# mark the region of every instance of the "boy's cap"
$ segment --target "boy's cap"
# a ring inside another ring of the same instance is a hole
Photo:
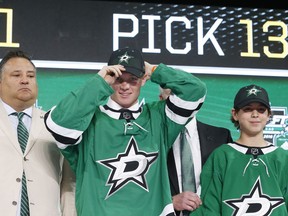
[[[266,107],[270,109],[269,97],[268,96],[267,91],[263,88],[259,86],[253,84],[253,85],[246,86],[241,88],[236,95],[234,101],[234,108],[236,109],[240,109],[252,102],[259,102],[266,106]]]
[[[138,77],[139,78],[143,77],[145,73],[145,67],[143,58],[141,52],[135,49],[127,48],[122,48],[124,49],[119,49],[115,51],[112,53],[108,62],[108,65],[117,65],[119,64],[124,66],[126,70],[126,72],[128,72]]]

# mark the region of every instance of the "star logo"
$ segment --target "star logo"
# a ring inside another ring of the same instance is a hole
[[[259,176],[250,192],[250,194],[244,195],[242,195],[242,197],[238,199],[233,199],[224,201],[226,204],[234,209],[233,216],[250,215],[258,215],[267,216],[276,208],[285,203],[283,197],[271,197],[265,194],[263,194],[262,189],[260,178]]]
[[[133,56],[129,56],[126,51],[125,54],[121,56],[117,57],[119,58],[119,64],[123,62],[126,62],[128,65],[128,61],[132,58],[135,58]]]
[[[108,198],[126,185],[130,182],[134,183],[144,190],[149,191],[148,186],[146,180],[146,175],[151,166],[156,160],[158,156],[158,152],[147,153],[143,151],[139,151],[137,143],[133,136],[132,136],[128,143],[127,147],[124,153],[118,154],[116,158],[109,159],[96,161],[102,165],[103,165],[111,170],[110,174],[106,183],[106,185],[111,185],[107,195],[106,194],[106,199]]]
[[[257,93],[262,91],[258,89],[254,86],[254,87],[246,91],[249,93],[247,93],[247,97],[253,94],[256,96],[257,96]]]

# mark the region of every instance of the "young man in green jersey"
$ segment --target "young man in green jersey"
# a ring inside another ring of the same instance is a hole
[[[231,119],[234,124],[240,132],[240,138],[234,142],[224,145],[216,149],[208,159],[201,174],[201,179],[202,191],[201,196],[203,205],[190,215],[228,216],[253,215],[257,216],[270,215],[281,216],[288,215],[287,209],[288,207],[288,177],[287,173],[288,167],[288,151],[273,145],[264,140],[263,134],[263,130],[268,121],[271,114],[271,110],[268,95],[265,89],[256,85],[251,85],[241,88],[235,96]]]
[[[161,216],[174,215],[173,207],[170,192],[166,161],[168,151],[181,130],[200,108],[206,95],[206,85],[190,73],[174,69],[163,64],[153,65],[143,61],[142,54],[136,49],[125,48],[114,51],[109,59],[108,66],[104,66],[95,76],[81,88],[72,92],[47,114],[45,118],[46,126],[58,142],[58,146],[71,165],[76,174],[76,204],[78,216],[97,216],[101,215],[134,216]],[[141,105],[138,100],[141,88],[149,78],[164,88],[171,88],[175,95],[166,101],[159,101],[149,104]]]

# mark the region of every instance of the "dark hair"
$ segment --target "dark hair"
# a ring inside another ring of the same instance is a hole
[[[234,128],[235,126],[237,130],[240,128],[239,121],[237,121],[233,118],[232,114],[230,117],[231,122],[234,124]],[[271,115],[272,115],[272,112],[270,107],[268,108],[267,106],[268,114]],[[240,109],[239,108],[235,108],[235,112],[238,113]]]
[[[36,68],[29,55],[24,52],[20,50],[14,50],[16,51],[12,50],[14,51],[9,51],[2,59],[0,63],[0,77],[1,79],[2,71],[4,66],[10,59],[15,58],[22,58],[26,59],[32,64],[34,68]]]
[[[235,126],[237,130],[238,130],[240,126],[239,125],[239,121],[236,121],[233,117],[233,115],[231,115],[230,118],[231,122],[234,124],[234,128]],[[236,107],[235,112],[238,113],[240,109],[237,109]]]

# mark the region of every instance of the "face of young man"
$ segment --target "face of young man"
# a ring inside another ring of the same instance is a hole
[[[267,123],[269,119],[270,115],[267,108],[263,104],[256,102],[247,105],[242,108],[237,112],[236,113],[234,109],[233,116],[233,118],[237,121],[239,121],[240,130],[246,133],[247,134],[254,135],[258,133],[262,133],[263,130]]]
[[[32,64],[27,59],[23,58],[15,57],[7,61],[2,70],[2,73],[0,81],[0,95],[3,101],[9,105],[17,111],[22,111],[22,110],[32,106],[35,102],[37,97],[38,92],[38,88],[36,80],[36,70]]]
[[[115,101],[117,103],[124,108],[128,108],[136,103],[138,99],[140,92],[141,87],[145,84],[145,79],[141,78],[139,78],[127,72],[123,72],[121,76],[117,78],[115,82],[111,85],[115,92],[111,95],[111,99]]]

